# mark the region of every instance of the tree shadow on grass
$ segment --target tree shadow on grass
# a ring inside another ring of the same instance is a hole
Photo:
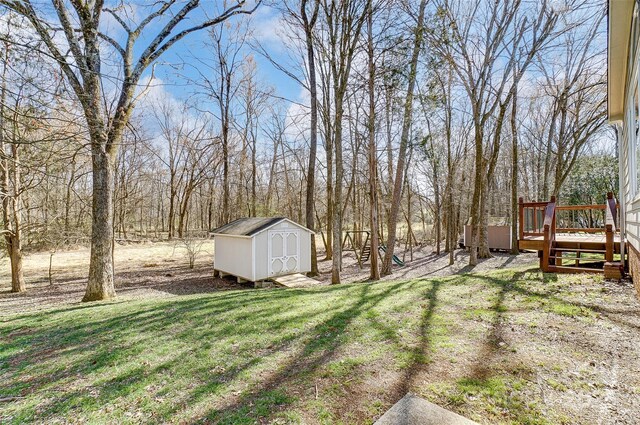
[[[475,379],[486,380],[492,373],[492,367],[506,345],[503,334],[504,322],[504,313],[508,310],[504,303],[507,292],[509,292],[509,285],[506,284],[501,286],[490,309],[493,313],[492,321],[489,332],[478,351],[478,358],[473,367],[470,375]]]
[[[236,291],[206,296],[148,302],[128,303],[113,310],[111,304],[86,305],[22,316],[12,324],[0,326],[0,335],[35,326],[35,331],[0,341],[0,371],[7,378],[1,392],[31,398],[23,407],[15,406],[13,413],[24,421],[66,417],[72,412],[94,411],[130,398],[135,391],[137,399],[151,387],[161,392],[173,378],[192,379],[194,383],[182,388],[177,399],[154,403],[152,414],[164,418],[193,418],[192,407],[200,403],[210,407],[210,398],[223,397],[228,406],[215,410],[206,409],[211,417],[234,424],[242,410],[247,418],[269,416],[281,404],[291,402],[278,387],[316,369],[328,361],[346,340],[349,326],[355,318],[397,292],[404,283],[326,287],[309,290]],[[289,352],[272,375],[238,397],[228,394],[229,385],[251,370]],[[163,361],[145,364],[146,352],[166,345],[169,349]],[[344,300],[346,304],[315,305],[318,296]],[[244,344],[234,349],[233,340],[241,339]],[[212,361],[210,356],[222,354],[220,361]],[[202,356],[202,365],[193,360],[193,356]],[[329,317],[313,325],[322,315]],[[269,334],[266,342],[260,339]]]
[[[218,424],[247,424],[262,420],[272,415],[294,401],[293,397],[287,396],[287,387],[310,375],[328,362],[342,345],[347,342],[348,328],[353,321],[367,311],[371,310],[386,298],[392,295],[406,283],[400,282],[394,284],[386,284],[385,289],[372,294],[372,284],[361,284],[359,294],[351,305],[334,313],[327,319],[316,325],[307,333],[305,345],[289,356],[288,360],[282,365],[276,368],[272,374],[223,408],[211,411],[206,415],[209,419]]]
[[[169,331],[183,315],[189,315],[190,319],[206,325],[207,318],[214,320],[217,314],[228,313],[235,319],[241,318],[231,313],[250,307],[256,307],[251,310],[252,316],[258,319],[271,316],[278,312],[278,306],[267,307],[261,304],[265,302],[300,298],[308,294],[293,290],[292,291],[232,292],[215,297],[160,301],[151,303],[111,302],[96,304],[85,304],[73,307],[23,315],[4,322],[10,325],[0,328],[0,334],[14,335],[27,328],[31,331],[23,338],[2,341],[3,352],[8,353],[19,349],[21,358],[28,360],[45,360],[61,353],[72,353],[76,350],[81,351],[96,344],[117,342],[118,338],[128,333],[156,335],[151,331]],[[239,328],[235,322],[216,327],[219,334],[225,334]],[[110,310],[117,305],[123,305],[124,311],[115,316],[110,317]],[[80,313],[84,316],[79,320],[64,320],[70,314]],[[14,322],[22,323],[16,326],[10,324]]]
[[[438,293],[442,285],[442,281],[434,278],[431,282],[431,288],[424,295],[424,300],[428,300],[427,304],[422,306],[418,332],[418,343],[413,347],[408,348],[410,355],[410,362],[406,367],[401,379],[398,383],[395,390],[395,397],[397,401],[413,388],[416,378],[426,371],[430,362],[433,353],[432,338],[433,327],[432,325],[433,319],[438,303]]]
[[[528,368],[519,366],[509,367],[504,362],[512,358],[514,352],[506,340],[504,332],[508,321],[505,316],[510,310],[506,303],[507,295],[518,291],[517,282],[524,277],[529,270],[515,273],[512,279],[500,279],[474,273],[474,277],[487,282],[493,287],[497,289],[490,308],[492,315],[490,326],[476,354],[476,359],[473,363],[470,372],[456,382],[456,395],[452,397],[453,404],[469,409],[467,396],[474,400],[483,399],[481,409],[484,404],[497,406],[501,411],[501,418],[508,418],[516,422],[536,423],[544,417],[543,413],[525,394],[520,392],[518,383],[520,379],[529,377],[522,375],[530,373]],[[487,407],[489,418],[494,414],[491,407]],[[476,409],[471,408],[475,415],[479,413]]]
[[[558,281],[558,276],[554,273],[542,273],[537,269],[529,269],[515,274],[512,280],[508,281],[490,276],[477,275],[478,278],[483,280],[494,286],[506,288],[511,292],[535,299],[539,299],[543,303],[547,301],[554,303],[562,307],[573,307],[585,309],[592,312],[601,314],[611,321],[624,326],[636,329],[640,329],[640,323],[635,323],[625,318],[632,318],[640,321],[640,309],[618,309],[587,302],[580,301],[571,299],[561,296],[563,289],[555,285],[551,286],[542,286],[543,290],[536,290],[527,288],[523,285],[524,281],[523,278],[528,273],[537,273],[541,275],[541,280],[543,284],[554,283]]]
[[[417,326],[417,339],[415,343],[406,343],[402,341],[395,328],[386,321],[382,321],[375,314],[368,317],[372,327],[382,334],[394,347],[395,351],[400,352],[403,357],[402,372],[392,387],[386,392],[389,402],[385,405],[385,410],[403,397],[409,392],[415,389],[418,384],[417,380],[427,372],[435,350],[433,346],[434,326],[434,318],[439,303],[438,294],[444,282],[440,279],[429,279],[430,288],[422,293],[421,297],[416,302],[421,303],[418,311],[420,316]]]

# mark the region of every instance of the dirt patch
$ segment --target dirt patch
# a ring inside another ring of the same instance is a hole
[[[414,279],[424,277],[434,277],[476,272],[512,267],[518,267],[538,264],[538,259],[536,253],[523,253],[517,256],[502,252],[492,252],[492,258],[480,260],[479,264],[475,266],[469,266],[469,252],[462,249],[454,250],[454,264],[449,265],[449,253],[435,254],[433,246],[423,245],[414,248],[412,253],[399,248],[395,251],[397,256],[405,262],[404,266],[393,265],[393,271],[391,275],[385,276],[382,280]],[[366,281],[369,277],[370,262],[363,263],[361,268],[358,264],[355,253],[351,250],[344,250],[343,255],[343,266],[341,277],[344,283]],[[325,253],[319,253],[319,267],[321,275],[316,279],[326,282],[330,282],[332,265],[330,260],[325,260]]]
[[[254,287],[249,284],[239,284],[232,278],[215,278],[213,274],[212,255],[212,243],[207,243],[196,263],[194,269],[189,269],[188,262],[177,243],[156,243],[139,245],[117,246],[115,255],[116,267],[116,289],[119,301],[143,298],[153,298],[213,292],[234,289],[246,289]],[[0,317],[16,314],[36,311],[73,304],[80,304],[86,287],[86,276],[88,269],[89,249],[70,250],[54,254],[52,284],[49,284],[48,272],[49,260],[49,253],[38,253],[27,256],[25,263],[25,276],[27,283],[27,292],[19,294],[9,293],[10,285],[0,285]],[[2,259],[0,278],[5,282],[10,282],[9,268],[7,259]]]

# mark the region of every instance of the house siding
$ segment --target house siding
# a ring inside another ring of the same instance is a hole
[[[636,104],[639,100],[636,94],[640,92],[638,88],[638,64],[640,56],[638,54],[638,20],[635,12],[632,24],[625,89],[625,110],[622,123],[618,127],[618,134],[621,187],[620,201],[623,205],[624,215],[624,229],[627,242],[627,250],[629,257],[629,269],[637,289],[640,281],[640,192],[638,188],[638,170],[637,157],[639,149],[640,135],[636,135],[636,120],[640,117],[636,117]]]

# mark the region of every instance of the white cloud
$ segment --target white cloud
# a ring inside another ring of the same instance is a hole
[[[298,97],[295,103],[291,103],[288,108],[285,122],[286,128],[285,134],[288,139],[293,140],[301,139],[304,140],[309,140],[310,118],[310,93],[303,87],[301,87]]]
[[[268,51],[282,53],[285,49],[285,43],[290,42],[290,35],[294,30],[286,21],[279,11],[273,8],[266,6],[259,8],[253,15],[251,25],[254,39]]]

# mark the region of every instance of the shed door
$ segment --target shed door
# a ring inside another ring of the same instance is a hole
[[[268,264],[269,276],[276,276],[285,274],[296,273],[299,269],[299,235],[297,230],[272,230],[268,232],[268,254],[269,262]]]

